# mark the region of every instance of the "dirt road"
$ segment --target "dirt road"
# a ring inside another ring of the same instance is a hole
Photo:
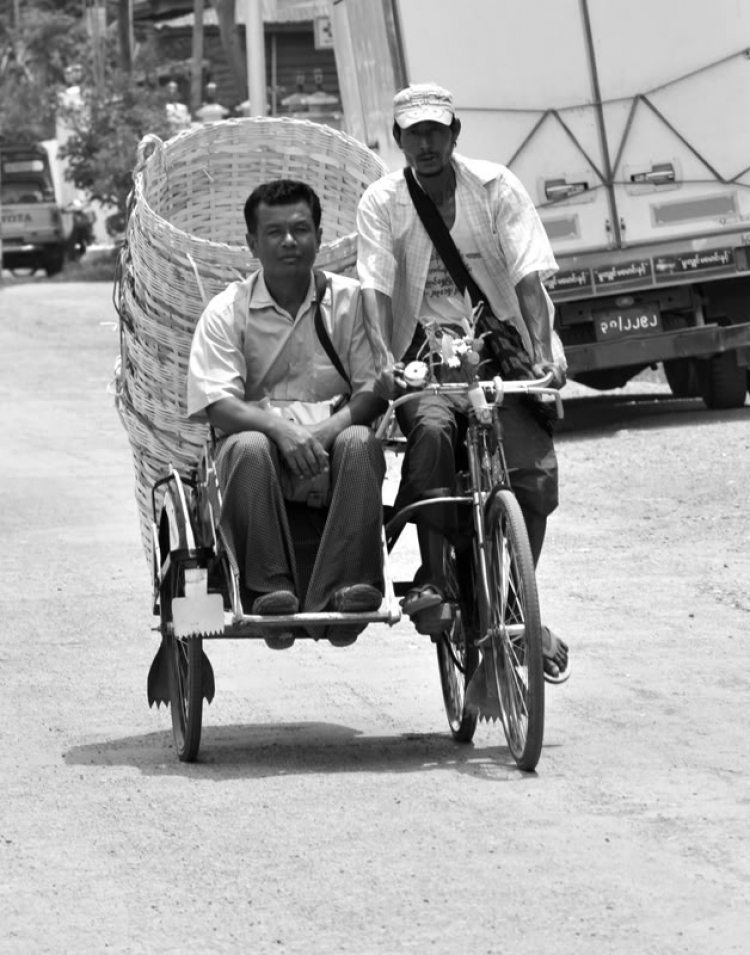
[[[662,387],[631,384],[621,395],[594,398],[568,388],[567,424],[559,439],[563,505],[552,521],[539,575],[543,614],[571,643],[575,672],[567,686],[549,689],[545,747],[537,775],[523,776],[512,766],[498,727],[480,726],[473,746],[458,747],[449,740],[432,646],[405,624],[390,630],[372,628],[349,650],[307,643],[275,655],[263,645],[216,642],[208,648],[216,673],[217,697],[206,713],[201,763],[185,767],[174,757],[168,712],[148,710],[144,682],[158,639],[152,631],[149,572],[141,549],[128,444],[107,391],[118,346],[107,285],[37,284],[0,289],[0,358],[2,501],[0,688],[0,953],[450,953],[537,955],[745,955],[750,937],[750,809],[747,730],[750,621],[750,409],[707,414],[696,401],[655,401]],[[414,564],[413,543],[404,542],[400,567]]]

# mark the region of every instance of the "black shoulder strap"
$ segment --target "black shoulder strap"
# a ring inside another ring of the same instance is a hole
[[[474,308],[481,302],[488,301],[471,275],[450,233],[435,204],[417,183],[411,168],[407,166],[403,172],[412,201],[421,220],[438,253],[455,284],[461,292],[468,290]]]
[[[316,291],[316,297],[314,323],[317,335],[327,355],[339,374],[345,381],[350,391],[352,390],[351,381],[333,345],[322,318],[321,309],[321,303],[326,291],[327,283],[325,274],[321,271],[315,271],[314,276]]]

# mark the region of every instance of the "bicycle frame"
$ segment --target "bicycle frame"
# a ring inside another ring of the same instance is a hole
[[[377,434],[380,439],[386,435],[396,408],[408,402],[418,400],[426,394],[466,395],[479,389],[484,397],[488,393],[495,396],[492,404],[470,402],[467,407],[468,425],[466,440],[470,480],[468,489],[463,493],[436,496],[408,505],[393,516],[386,527],[386,537],[390,527],[403,525],[407,517],[422,509],[440,504],[471,505],[475,535],[474,544],[479,577],[477,584],[481,589],[485,602],[489,602],[490,588],[488,568],[485,514],[488,501],[498,489],[511,487],[503,444],[501,411],[505,396],[513,394],[546,395],[554,397],[559,417],[563,415],[562,402],[558,390],[548,387],[552,375],[536,380],[506,382],[497,376],[493,380],[468,383],[432,383],[409,392],[394,400],[380,423]],[[490,629],[475,642],[478,647],[484,645],[492,634]]]

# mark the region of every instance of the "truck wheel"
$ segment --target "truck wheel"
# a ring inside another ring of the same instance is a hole
[[[45,254],[44,262],[44,268],[48,277],[54,276],[62,271],[64,264],[65,256],[65,252],[64,248],[56,248]]]
[[[702,398],[709,409],[725,409],[743,407],[748,386],[746,369],[738,365],[734,352],[729,351],[714,356],[702,362],[699,376]]]
[[[698,371],[696,364],[691,358],[667,360],[663,362],[664,373],[668,384],[674,397],[679,398],[692,398],[701,396],[701,392]]]
[[[603,391],[616,389],[624,387],[631,378],[639,372],[642,368],[622,367],[623,368],[600,369],[577,373],[572,376],[577,382],[591,388]]]

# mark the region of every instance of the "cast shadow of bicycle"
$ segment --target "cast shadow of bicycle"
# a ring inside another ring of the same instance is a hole
[[[400,773],[427,772],[454,772],[497,783],[519,781],[534,777],[518,770],[505,744],[499,723],[493,726],[491,742],[476,744],[457,744],[445,733],[409,733],[392,736],[364,736],[360,730],[348,726],[318,722],[204,726],[198,762],[191,764],[180,763],[174,751],[171,733],[160,731],[72,747],[64,756],[68,766],[130,766],[149,776],[181,776],[218,783],[239,778],[258,779],[269,777],[364,772]]]

